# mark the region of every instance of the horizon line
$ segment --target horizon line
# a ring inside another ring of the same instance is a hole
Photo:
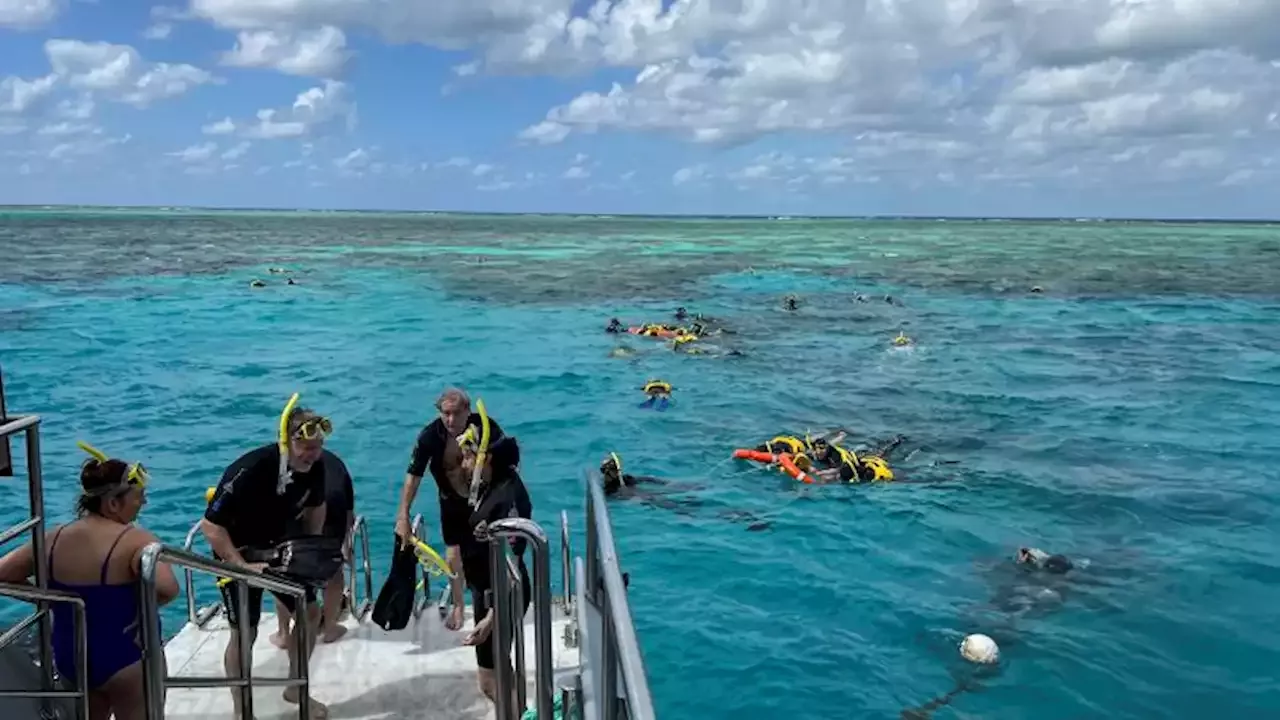
[[[397,214],[404,215],[451,216],[567,217],[604,219],[619,218],[636,219],[785,220],[846,220],[997,221],[1170,223],[1273,224],[1280,223],[1280,218],[1192,217],[1086,216],[1029,215],[1023,216],[882,214],[852,215],[821,214],[815,215],[767,214],[666,213],[552,212],[425,210],[373,208],[320,208],[269,206],[260,207],[159,205],[39,204],[21,204],[11,205],[0,203],[0,213],[16,211],[105,210],[224,213],[246,212],[289,213]]]

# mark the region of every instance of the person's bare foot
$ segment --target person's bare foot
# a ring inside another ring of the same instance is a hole
[[[328,707],[312,698],[308,699],[311,717],[315,720],[323,720],[328,717]],[[283,699],[287,702],[293,704],[298,704],[300,695],[299,688],[295,687],[289,687],[284,690],[283,695]]]
[[[281,632],[277,632],[269,635],[269,642],[276,647],[280,649],[286,649],[288,641],[286,634]]]
[[[345,635],[348,629],[347,627],[341,624],[336,624],[322,629],[321,640],[325,643],[333,643]]]
[[[464,623],[464,609],[461,607],[452,607],[445,621],[445,627],[449,630],[455,631],[460,629]]]

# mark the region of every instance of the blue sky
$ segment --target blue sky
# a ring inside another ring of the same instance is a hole
[[[1143,4],[1074,0],[952,2],[893,0],[868,4],[838,0],[431,0],[193,0],[160,5],[132,0],[0,0],[0,202],[405,209],[524,212],[1272,217],[1280,157],[1280,3],[1209,0],[1150,0]]]

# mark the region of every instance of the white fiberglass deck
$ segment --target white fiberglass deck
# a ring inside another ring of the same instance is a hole
[[[328,705],[330,718],[367,719],[478,720],[495,716],[492,707],[478,690],[474,649],[461,643],[472,626],[471,607],[466,608],[467,621],[462,631],[447,631],[435,607],[429,607],[403,630],[387,632],[367,620],[363,624],[346,617],[347,634],[333,644],[318,642],[310,666],[311,693],[316,700]],[[223,676],[223,655],[230,630],[221,612],[200,629],[189,623],[165,645],[169,676]],[[193,689],[170,688],[167,692],[165,718],[223,720],[232,717],[231,691],[227,688]],[[254,650],[254,677],[283,677],[288,675],[287,654],[267,640],[276,628],[276,616],[264,612]],[[255,715],[258,720],[297,717],[297,707],[283,701],[281,687],[254,688]],[[553,608],[553,665],[559,673],[578,668],[578,649],[564,646],[567,619],[559,608]],[[535,662],[533,609],[525,617],[524,632],[525,664],[531,704]]]

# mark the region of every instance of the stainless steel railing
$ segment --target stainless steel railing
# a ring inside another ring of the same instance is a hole
[[[415,600],[413,607],[413,616],[416,620],[432,603],[430,577],[427,572],[423,571],[421,573],[423,591],[421,597]],[[450,585],[447,581],[438,600],[440,617],[444,618],[447,614],[450,601]],[[420,513],[414,517],[411,526],[411,531],[414,536],[420,538],[424,522],[424,516]]]
[[[578,558],[574,568],[577,604],[576,613],[582,669],[577,700],[583,720],[652,720],[656,718],[643,660],[634,628],[603,489],[596,475],[588,473],[586,480],[586,559]]]
[[[45,524],[45,514],[39,428],[41,420],[35,415],[4,417],[0,422],[0,440],[8,438],[21,432],[25,437],[29,508],[28,517],[0,533],[0,544],[6,543],[30,531],[34,566],[34,588],[27,586],[17,587],[7,585],[0,587],[0,595],[36,603],[36,613],[19,624],[24,631],[32,625],[38,625],[38,655],[41,677],[41,689],[37,691],[4,691],[0,696],[11,697],[49,698],[70,697],[77,698],[80,718],[87,719],[87,670],[78,664],[75,691],[56,690],[52,644],[52,623],[51,602],[73,602],[78,663],[85,658],[85,627],[83,603],[73,596],[49,590]],[[3,646],[18,636],[12,630],[3,636]]]
[[[372,607],[374,596],[372,563],[370,553],[370,542],[366,518],[362,515],[356,517],[347,539],[348,556],[347,560],[348,580],[345,592],[352,617],[358,622],[363,622]],[[358,583],[357,582],[358,574],[356,558],[356,542],[359,538],[362,557],[359,569],[363,574],[364,598],[361,602],[357,596]]]
[[[362,623],[373,605],[373,577],[367,524],[364,516],[357,516],[347,538],[348,556],[345,569],[349,574],[346,579],[344,592],[353,618]],[[190,567],[183,567],[188,622],[201,629],[223,608],[221,599],[208,606],[198,609],[193,572]],[[196,537],[202,537],[200,530],[201,522],[197,520],[188,531],[184,541],[183,550],[192,553]],[[364,599],[359,601],[357,597],[359,571],[363,573]],[[362,557],[358,570],[356,559],[356,540],[359,539]]]
[[[239,691],[244,717],[253,717],[253,686],[286,687],[298,686],[303,699],[309,697],[309,671],[310,623],[302,620],[310,616],[306,590],[298,584],[157,543],[151,543],[141,553],[139,592],[142,631],[144,672],[144,696],[149,720],[164,720],[166,688],[235,688]],[[161,562],[236,580],[237,603],[242,607],[248,608],[249,587],[260,588],[296,599],[296,617],[301,620],[294,623],[297,676],[284,678],[252,678],[252,629],[247,621],[238,624],[240,663],[240,678],[216,677],[169,676],[167,672],[156,592],[156,570]],[[312,705],[304,700],[298,704],[299,720],[310,720]]]
[[[571,578],[571,569],[572,565],[570,535],[567,512],[562,510],[560,516],[561,555],[562,593],[560,604],[565,615],[572,616],[573,610],[573,600]]]
[[[187,604],[188,622],[199,628],[203,628],[205,624],[221,610],[222,604],[220,599],[210,605],[198,610],[193,572],[191,568],[183,567],[184,587]],[[200,531],[201,521],[197,520],[190,529],[185,538],[183,549],[188,552],[192,552],[196,537],[204,537]]]
[[[552,636],[550,579],[551,573],[550,550],[546,534],[537,523],[522,517],[495,521],[489,525],[491,562],[491,579],[496,617],[493,631],[495,647],[501,655],[495,665],[495,703],[498,720],[512,719],[511,694],[517,680],[524,686],[524,677],[517,678],[504,658],[512,644],[511,632],[523,633],[523,622],[517,611],[522,607],[511,604],[519,599],[512,590],[512,585],[519,586],[518,568],[508,562],[510,550],[509,538],[523,538],[532,548],[534,566],[531,579],[535,633],[535,681],[534,685],[535,707],[539,720],[552,720],[554,716],[554,668],[552,664]]]
[[[87,677],[87,623],[83,599],[73,594],[55,590],[43,590],[29,586],[0,583],[0,596],[35,602],[65,602],[71,604],[73,608],[76,690],[72,691],[48,689],[33,690],[0,690],[0,698],[32,698],[51,699],[66,698],[76,700],[76,717],[80,720],[89,720]],[[33,625],[45,618],[47,610],[39,610],[13,626],[0,636],[0,651],[14,642]]]

